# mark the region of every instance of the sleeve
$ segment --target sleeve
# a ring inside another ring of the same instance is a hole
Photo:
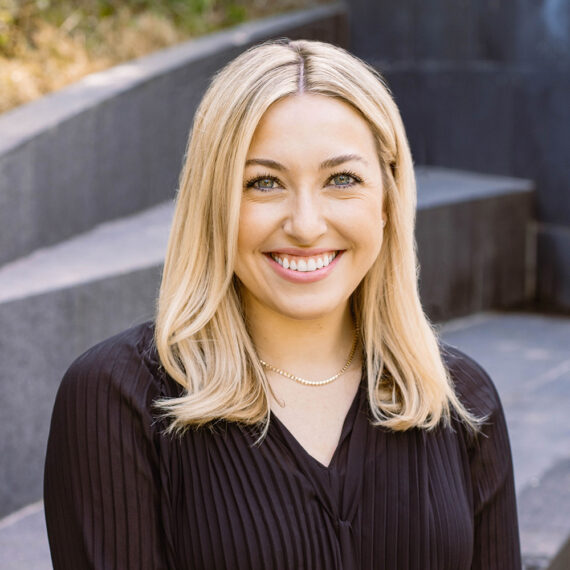
[[[454,363],[451,376],[455,378],[458,394],[464,405],[478,417],[485,419],[476,435],[467,435],[474,515],[474,542],[472,570],[521,570],[521,557],[512,458],[506,422],[499,396],[493,383],[485,371],[469,357],[454,349]]]
[[[472,570],[484,570],[519,570],[521,566],[521,558],[513,470],[510,447],[505,419],[500,402],[497,399],[497,406],[488,416],[487,420],[480,433],[471,457],[471,474],[473,485],[473,493],[475,524],[474,556]]]
[[[48,442],[45,468],[44,495],[47,528],[54,569],[120,569],[155,570],[168,568],[166,552],[167,547],[161,520],[161,508],[159,454],[150,410],[157,393],[156,383],[133,347],[118,342],[104,344],[91,350],[73,364],[63,378],[55,403]]]

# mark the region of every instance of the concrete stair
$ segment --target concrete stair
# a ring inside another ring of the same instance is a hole
[[[91,345],[120,330],[152,317],[172,208],[168,203],[129,217],[103,224],[90,231],[0,267],[0,360],[4,363],[0,375],[0,383],[5,389],[0,405],[0,419],[3,436],[0,441],[0,517],[40,498],[44,454],[52,406],[60,378],[72,360]]]
[[[52,568],[43,511],[43,503],[40,501],[24,508],[0,521],[0,569],[5,570],[51,570]]]
[[[441,330],[444,341],[460,348],[481,363],[493,379],[500,393],[508,425],[513,456],[522,548],[526,570],[567,570],[570,566],[570,429],[568,406],[570,399],[570,317],[513,312],[509,313],[483,313],[445,323]]]
[[[532,298],[534,287],[534,268],[533,184],[526,180],[424,166],[416,169],[418,188],[418,207],[416,235],[420,265],[420,292],[424,308],[433,321],[441,321],[493,308],[514,306]]]
[[[419,166],[417,239],[422,269],[421,287],[423,300],[432,318],[441,321],[478,313],[474,316],[451,321],[443,329],[444,338],[468,352],[488,368],[502,394],[513,441],[522,537],[529,570],[551,568],[556,555],[565,556],[563,546],[570,528],[547,511],[565,501],[564,487],[570,466],[562,450],[570,448],[570,421],[562,411],[563,394],[570,367],[562,352],[570,336],[570,321],[553,317],[487,313],[490,309],[524,304],[532,292],[532,208],[533,186],[529,181]],[[122,329],[152,317],[172,210],[170,201],[118,220],[105,222],[88,231],[0,266],[0,359],[4,364],[0,373],[0,384],[18,389],[5,389],[0,405],[0,421],[4,436],[0,441],[0,517],[0,570],[50,567],[40,499],[44,452],[53,400],[61,376],[72,359],[94,343]],[[541,538],[535,527],[539,519],[549,523]],[[543,400],[538,410],[530,405],[540,396]],[[516,332],[522,337],[515,343]],[[536,381],[543,389],[537,392]]]

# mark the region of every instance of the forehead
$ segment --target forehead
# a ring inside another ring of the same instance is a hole
[[[282,153],[297,148],[320,148],[322,152],[351,152],[377,156],[375,139],[368,123],[352,106],[338,99],[322,95],[305,93],[286,97],[272,104],[265,113],[257,126],[248,151],[248,158],[261,151]]]

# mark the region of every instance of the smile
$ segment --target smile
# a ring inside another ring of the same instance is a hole
[[[334,260],[338,253],[338,251],[332,251],[332,252],[320,254],[321,255],[302,257],[304,256],[279,255],[281,254],[269,253],[272,259],[285,269],[300,272],[314,272],[326,267]]]

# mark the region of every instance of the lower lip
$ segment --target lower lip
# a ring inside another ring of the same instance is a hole
[[[314,271],[304,272],[286,269],[277,262],[268,254],[265,255],[274,271],[280,276],[289,281],[295,283],[311,283],[319,281],[327,277],[332,272],[338,261],[344,252],[343,251],[339,251],[333,260],[325,267]]]

